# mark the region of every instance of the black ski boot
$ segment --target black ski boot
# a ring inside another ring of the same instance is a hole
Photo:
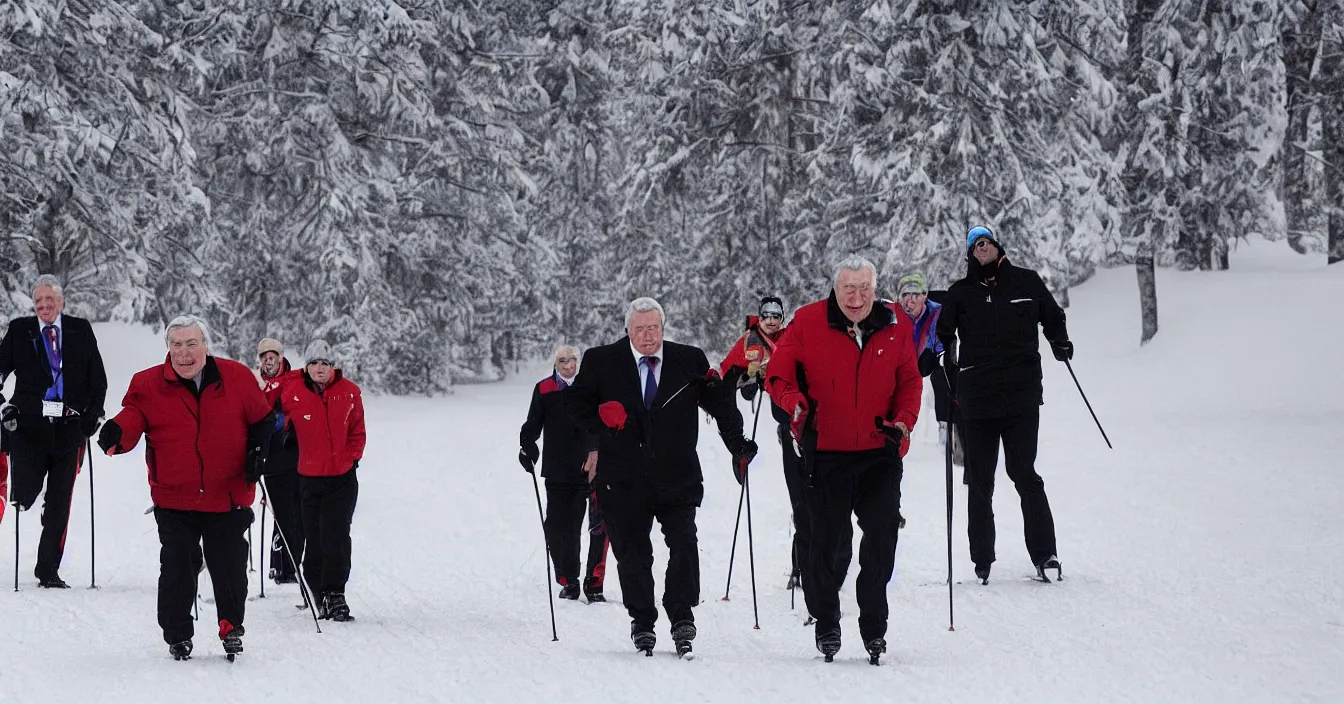
[[[977,578],[981,580],[982,584],[987,584],[990,573],[991,566],[988,564],[983,565],[975,565],[975,574]]]
[[[354,620],[343,593],[341,592],[330,592],[324,595],[324,611],[328,619],[339,622],[348,622]]]
[[[568,584],[563,586],[558,598],[563,599],[577,601],[580,595],[580,587],[576,584]]]
[[[692,642],[698,633],[694,622],[687,620],[682,620],[673,625],[671,631],[672,636],[678,656],[684,659],[693,659],[694,655],[692,651]]]
[[[1037,579],[1045,583],[1051,583],[1050,579],[1046,574],[1046,570],[1052,569],[1056,571],[1056,580],[1062,580],[1062,567],[1060,562],[1057,557],[1052,555],[1037,566]]]
[[[232,663],[235,659],[237,654],[243,652],[242,636],[246,634],[243,625],[235,626],[225,619],[220,622],[220,636],[227,659]]]
[[[838,625],[824,628],[818,623],[816,629],[816,633],[815,637],[817,649],[823,654],[826,662],[833,662],[834,657],[841,647],[841,630]]]
[[[71,587],[59,576],[57,572],[54,571],[47,574],[34,573],[39,581],[40,588],[50,588],[67,589]]]
[[[602,584],[594,577],[588,577],[584,583],[584,594],[589,604],[606,602],[603,592]]]
[[[871,665],[880,665],[880,656],[886,652],[887,648],[887,644],[884,638],[878,637],[865,641],[865,648],[869,655],[869,661]]]
[[[638,651],[642,652],[647,656],[651,657],[653,653],[653,649],[656,643],[656,635],[653,631],[652,627],[640,624],[632,624],[631,637],[632,642]]]
[[[171,645],[170,644],[169,651],[175,661],[190,660],[193,647],[191,639],[188,639]]]

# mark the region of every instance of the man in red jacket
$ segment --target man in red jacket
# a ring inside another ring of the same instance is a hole
[[[188,660],[192,650],[193,622],[191,610],[196,594],[200,545],[214,588],[220,639],[229,658],[242,651],[243,620],[247,593],[248,544],[244,535],[253,519],[254,485],[261,470],[274,422],[268,403],[247,366],[210,355],[208,326],[196,316],[180,316],[169,323],[165,335],[169,353],[164,363],[134,374],[122,403],[123,409],[103,426],[97,444],[110,456],[133,450],[143,434],[147,438],[146,463],[161,547],[158,592],[158,620],[174,659]]]
[[[365,447],[365,430],[361,391],[354,383],[343,377],[328,343],[318,338],[309,343],[305,355],[305,367],[286,376],[277,392],[280,408],[297,438],[299,450],[299,482],[306,548],[302,559],[303,577],[312,590],[321,617],[339,621],[353,621],[344,595],[351,569],[351,525],[358,495],[357,468]]]
[[[918,417],[922,386],[908,321],[883,305],[875,305],[876,269],[869,261],[855,256],[839,265],[830,298],[800,308],[771,359],[766,386],[774,402],[791,414],[791,432],[802,451],[813,535],[803,579],[809,613],[816,621],[816,645],[829,662],[841,646],[839,587],[844,575],[835,572],[838,545],[853,512],[863,533],[859,554],[860,569],[856,583],[861,638],[874,664],[885,649],[888,609],[885,589],[893,573],[899,521],[902,458],[908,448],[908,436]]]

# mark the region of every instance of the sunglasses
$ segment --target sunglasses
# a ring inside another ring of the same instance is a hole
[[[982,238],[977,240],[973,246],[975,249],[986,248],[993,246],[993,244],[991,240],[987,238]]]
[[[763,313],[759,316],[763,319],[771,319],[782,320],[782,315],[775,313]]]
[[[312,359],[307,362],[308,365],[322,365],[330,367],[334,367],[335,365],[334,361],[327,359]]]

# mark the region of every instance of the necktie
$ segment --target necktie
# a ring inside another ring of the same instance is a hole
[[[644,385],[643,398],[646,409],[651,409],[655,397],[657,392],[657,382],[655,376],[655,369],[657,358],[652,356],[644,356],[641,361],[646,365],[647,371],[646,381]]]
[[[44,327],[44,334],[47,340],[47,350],[50,362],[54,368],[60,368],[60,351],[56,326],[49,324]]]

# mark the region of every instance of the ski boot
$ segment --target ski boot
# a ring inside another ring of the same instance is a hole
[[[887,643],[883,638],[879,637],[865,641],[865,648],[869,655],[869,661],[871,665],[880,665],[880,656],[886,652],[887,648]]]
[[[169,650],[170,654],[176,661],[188,660],[191,658],[191,654],[193,647],[192,641],[188,639],[170,645]]]
[[[656,635],[650,627],[635,625],[632,628],[631,638],[632,642],[638,651],[643,652],[646,656],[651,657],[656,643]]]
[[[329,592],[324,595],[324,611],[328,619],[339,622],[348,622],[354,620],[343,593],[341,592]]]
[[[680,658],[689,660],[695,658],[692,649],[692,642],[698,633],[694,622],[687,620],[682,620],[673,625],[671,632],[677,653]]]
[[[1062,580],[1062,567],[1060,562],[1056,556],[1052,555],[1037,566],[1037,579],[1042,582],[1047,583],[1051,582],[1050,578],[1046,575],[1046,570],[1051,569],[1056,570],[1056,580]]]
[[[991,566],[988,564],[983,565],[975,565],[975,576],[982,581],[980,582],[987,585],[990,573]]]
[[[238,654],[243,652],[243,646],[241,638],[245,633],[245,629],[241,625],[235,626],[227,620],[220,620],[220,636],[227,660],[233,662]]]
[[[576,584],[568,584],[563,586],[559,594],[559,598],[561,599],[577,601],[580,594],[580,587]]]
[[[834,657],[841,647],[841,629],[837,626],[824,629],[818,623],[816,634],[816,648],[823,654],[826,663],[833,662]]]
[[[588,603],[601,603],[606,601],[603,592],[602,584],[596,577],[590,577],[585,580],[583,590]]]

